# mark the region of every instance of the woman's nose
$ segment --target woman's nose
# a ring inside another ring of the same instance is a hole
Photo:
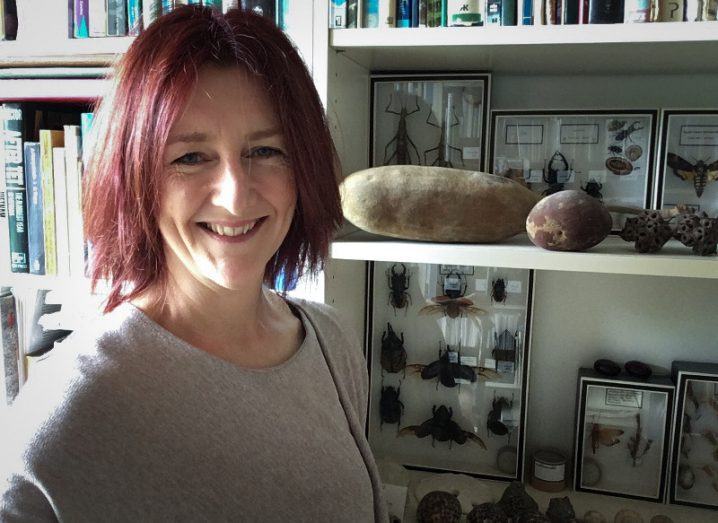
[[[249,161],[239,158],[224,162],[219,173],[214,196],[213,201],[215,205],[223,207],[233,214],[240,216],[243,210],[250,206],[254,194],[251,178],[251,165]]]

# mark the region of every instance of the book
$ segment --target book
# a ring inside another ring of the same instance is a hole
[[[3,258],[0,261],[3,265],[3,269],[0,272],[6,268],[5,263],[9,263],[10,246],[9,237],[9,227],[7,209],[6,190],[5,171],[4,148],[4,143],[2,139],[3,133],[4,107],[0,104],[0,254]]]
[[[347,0],[347,4],[346,25],[347,28],[355,28],[360,27],[359,20],[359,0]],[[282,10],[286,9],[290,2],[285,1],[281,2]],[[283,22],[284,18],[280,18],[281,23],[279,27],[283,27]]]
[[[411,27],[420,27],[420,0],[410,0],[411,12]]]
[[[162,9],[161,0],[142,0],[142,26],[144,30],[155,20],[161,15]]]
[[[517,25],[517,0],[502,0],[501,11],[501,25],[508,26],[513,26]]]
[[[427,9],[427,27],[441,27],[443,23],[443,19],[445,15],[445,3],[441,0],[428,0]]]
[[[346,0],[330,0],[330,28],[346,28],[346,15],[347,9]]]
[[[221,10],[222,8],[222,0],[202,0],[202,5],[214,8]]]
[[[624,13],[624,21],[627,23],[643,23],[650,22],[651,4],[651,0],[625,0]]]
[[[561,22],[561,0],[545,0],[544,2],[545,10],[544,17],[546,25],[559,25]]]
[[[562,24],[569,25],[574,25],[579,23],[579,5],[582,0],[563,0],[562,19]]]
[[[235,9],[239,7],[239,0],[222,0],[222,12],[225,13],[229,10],[231,9]]]
[[[40,140],[41,179],[43,202],[44,258],[45,264],[44,273],[48,275],[57,275],[57,269],[55,206],[55,197],[53,167],[53,147],[63,146],[64,135],[62,131],[42,129],[39,134]]]
[[[519,5],[518,10],[521,17],[520,21],[520,25],[533,25],[533,0],[519,0]]]
[[[411,28],[411,4],[410,0],[396,0],[396,16],[395,23],[397,28]]]
[[[0,0],[0,40],[5,40],[5,5],[4,0]]]
[[[67,193],[65,167],[65,151],[64,147],[54,147],[52,151],[53,165],[53,178],[55,202],[55,227],[56,249],[56,257],[57,261],[56,270],[57,275],[63,277],[68,277],[70,273],[69,235],[68,228],[67,199]]]
[[[11,271],[20,273],[29,271],[28,257],[27,212],[27,191],[25,183],[23,149],[23,116],[22,105],[18,103],[6,103],[3,107],[3,139],[7,216],[9,239]]]
[[[241,0],[240,4],[242,9],[251,11],[255,13],[270,19],[276,22],[277,11],[275,4],[276,0]],[[344,24],[346,20],[346,0],[340,0],[344,5]]]
[[[378,0],[378,23],[377,27],[382,28],[390,28],[396,26],[396,4],[394,0]]]
[[[128,33],[128,13],[126,0],[106,0],[107,4],[107,36],[126,36]]]
[[[414,0],[418,5],[418,16],[419,18],[418,23],[418,27],[428,27],[429,5],[432,0]]]
[[[80,125],[65,125],[64,130],[66,191],[67,211],[68,241],[70,274],[73,278],[83,276],[85,272],[84,244],[82,214],[81,183],[82,155],[82,146]]]
[[[24,142],[24,158],[27,193],[27,220],[29,273],[40,275],[45,274],[45,258],[44,235],[42,177],[40,151],[40,142]]]
[[[0,369],[0,379],[4,383],[0,393],[4,397],[0,399],[0,403],[10,405],[19,392],[20,382],[20,366],[21,362],[19,346],[18,320],[15,297],[9,288],[0,288],[0,344],[2,348],[2,369]]]
[[[128,35],[133,36],[138,36],[142,29],[142,5],[141,0],[127,0],[127,17]]]
[[[106,0],[88,0],[88,31],[90,37],[107,37],[107,7]]]
[[[588,24],[597,24],[622,23],[624,14],[624,4],[623,0],[589,0]]]
[[[485,21],[486,25],[500,25],[502,16],[502,0],[487,0],[486,5],[486,10]]]
[[[74,38],[89,38],[89,19],[88,15],[89,11],[89,0],[74,0]]]
[[[362,8],[362,16],[363,22],[362,27],[367,28],[375,28],[379,26],[379,0],[364,0]]]

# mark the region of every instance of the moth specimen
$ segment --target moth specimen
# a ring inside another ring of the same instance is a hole
[[[718,160],[714,161],[710,163],[710,158],[705,161],[699,160],[694,164],[673,153],[667,153],[667,164],[672,170],[674,174],[683,180],[693,182],[694,187],[697,197],[701,197],[706,186],[709,182],[718,180]]]

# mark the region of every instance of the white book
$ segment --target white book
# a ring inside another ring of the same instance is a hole
[[[107,9],[106,0],[89,0],[88,11],[88,31],[90,37],[107,37]]]
[[[378,27],[383,28],[396,27],[396,2],[392,0],[379,0],[379,6]]]
[[[234,9],[239,7],[239,0],[222,0],[222,12],[225,13],[230,9]]]
[[[10,269],[10,256],[9,229],[7,209],[6,188],[4,146],[4,138],[3,131],[5,115],[4,106],[0,105],[0,254],[0,264],[3,264],[0,268],[0,274],[6,274]]]
[[[65,167],[67,211],[68,242],[70,258],[70,277],[79,278],[84,276],[85,272],[84,240],[82,214],[81,186],[82,150],[80,126],[76,125],[64,125],[65,137]]]
[[[161,0],[142,0],[142,26],[144,30],[155,20],[161,15],[162,8],[161,7]]]
[[[56,240],[57,274],[60,277],[68,277],[70,273],[69,235],[68,222],[67,193],[65,167],[65,151],[64,147],[55,147],[53,150],[53,176],[55,195],[55,224]]]

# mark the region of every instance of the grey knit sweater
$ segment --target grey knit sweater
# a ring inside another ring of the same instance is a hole
[[[260,370],[242,369],[195,348],[169,333],[133,306],[125,304],[92,327],[75,333],[55,349],[17,398],[8,419],[0,424],[0,501],[0,521],[386,521],[379,477],[363,431],[366,414],[367,384],[366,369],[358,342],[337,321],[333,311],[327,306],[292,299],[304,325],[305,339],[296,354],[279,366]]]

